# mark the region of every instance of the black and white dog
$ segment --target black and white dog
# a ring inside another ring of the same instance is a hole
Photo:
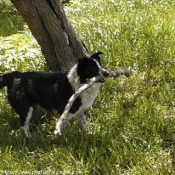
[[[72,67],[69,72],[65,73],[50,73],[28,72],[22,73],[18,72],[14,72],[10,73],[0,76],[0,88],[7,86],[8,98],[9,102],[16,112],[20,117],[22,128],[27,138],[31,136],[29,129],[29,123],[35,108],[39,105],[43,108],[49,110],[56,110],[61,115],[67,103],[72,94],[83,84],[87,82],[87,80],[95,76],[100,75],[106,77],[110,74],[105,69],[101,67],[100,58],[99,54],[103,54],[101,52],[97,52],[97,53],[88,58],[83,58],[79,59],[77,64]],[[103,81],[101,81],[94,84],[89,88],[82,93],[75,101],[71,108],[67,117],[63,120],[59,120],[56,125],[57,133],[61,134],[69,121],[74,115],[78,116],[80,123],[82,128],[85,129],[86,125],[86,111],[92,106],[93,102],[96,97],[99,90],[100,86]]]

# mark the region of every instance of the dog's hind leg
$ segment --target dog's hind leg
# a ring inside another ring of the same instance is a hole
[[[20,115],[21,119],[22,127],[21,127],[23,130],[27,138],[31,138],[32,136],[30,132],[29,127],[30,120],[32,116],[34,109],[34,107],[29,107],[29,109],[27,115],[28,116],[24,116],[26,117]],[[24,119],[25,117],[25,121]]]

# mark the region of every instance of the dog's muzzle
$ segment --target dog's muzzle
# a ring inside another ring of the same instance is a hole
[[[97,82],[104,83],[106,81],[104,77],[103,79],[101,79]]]
[[[105,77],[108,77],[109,76],[109,72],[107,71],[103,71],[102,74],[103,77],[104,75],[104,78],[99,80],[98,82],[103,83],[105,82]]]

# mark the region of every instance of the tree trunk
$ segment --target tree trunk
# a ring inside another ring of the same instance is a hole
[[[65,72],[73,65],[77,62],[77,59],[85,56],[89,56],[88,50],[82,40],[77,36],[69,22],[64,11],[62,4],[59,0],[11,0],[11,1],[23,17],[27,23],[32,33],[38,42],[41,47],[41,49],[46,60],[52,71],[56,71]]]

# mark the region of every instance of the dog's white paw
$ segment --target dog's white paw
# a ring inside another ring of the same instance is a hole
[[[55,135],[62,135],[60,129],[56,129],[54,132]]]

